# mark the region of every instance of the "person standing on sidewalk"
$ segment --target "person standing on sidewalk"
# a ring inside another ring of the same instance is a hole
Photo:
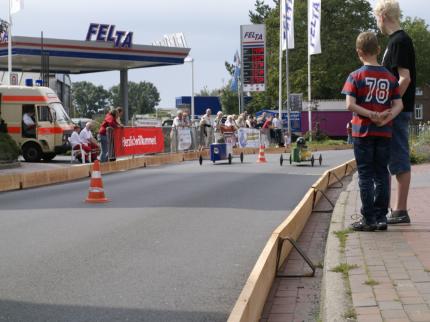
[[[346,103],[348,110],[353,111],[352,130],[354,153],[357,164],[360,193],[362,204],[361,212],[363,219],[352,224],[351,228],[356,231],[387,230],[386,216],[389,204],[389,188],[388,157],[390,153],[390,142],[392,134],[391,122],[401,111],[403,107],[398,83],[395,77],[384,67],[378,64],[377,57],[380,51],[376,35],[371,32],[362,32],[356,39],[356,50],[363,66],[350,74],[341,93],[346,95]]]
[[[109,158],[109,149],[110,141],[113,139],[110,137],[112,134],[111,132],[109,137],[108,132],[107,134],[108,128],[114,129],[113,128],[121,127],[120,126],[117,122],[118,112],[116,109],[111,109],[106,115],[100,127],[99,132],[101,143],[101,148],[100,161],[103,162],[107,162]]]
[[[398,183],[397,190],[397,198],[396,203],[387,220],[389,224],[411,223],[407,209],[407,201],[411,177],[411,169],[409,152],[408,133],[408,127],[415,104],[416,78],[415,55],[413,43],[411,39],[406,32],[401,29],[400,24],[401,11],[397,0],[378,0],[374,10],[378,27],[383,34],[389,37],[389,41],[383,57],[382,65],[395,75],[399,83],[404,108],[401,114],[393,120],[393,134],[391,146],[391,158],[389,164],[389,168],[391,175],[395,175]]]

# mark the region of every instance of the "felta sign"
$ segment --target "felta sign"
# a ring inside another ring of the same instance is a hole
[[[112,42],[116,48],[131,48],[132,44],[133,32],[115,31],[115,25],[101,24],[95,23],[91,23],[87,32],[86,41],[92,41],[94,35],[95,37],[94,41]]]

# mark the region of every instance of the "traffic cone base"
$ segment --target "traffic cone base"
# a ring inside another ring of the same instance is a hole
[[[257,161],[257,163],[267,163],[267,161],[265,157],[265,153],[264,151],[265,147],[264,145],[260,145],[259,154]]]
[[[101,177],[100,164],[98,160],[97,159],[94,163],[91,175],[90,185],[88,195],[85,201],[85,202],[90,203],[105,203],[110,201],[110,199],[106,198],[104,192],[102,179]]]

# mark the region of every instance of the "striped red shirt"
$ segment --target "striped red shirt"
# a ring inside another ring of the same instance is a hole
[[[348,95],[356,98],[356,104],[371,111],[380,112],[391,108],[392,100],[401,98],[399,86],[396,78],[384,66],[374,66],[364,65],[359,69],[351,73],[348,78],[343,87],[342,94]],[[352,121],[352,137],[366,137],[370,136],[387,137],[391,137],[392,133],[392,126],[391,122],[380,128],[368,118],[354,113]]]

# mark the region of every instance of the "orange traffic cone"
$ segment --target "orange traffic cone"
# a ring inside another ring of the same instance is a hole
[[[264,153],[265,147],[264,145],[260,145],[259,154],[259,156],[257,160],[257,163],[266,163],[267,161],[265,157],[265,151]]]
[[[104,192],[102,179],[101,177],[100,164],[98,160],[96,160],[93,165],[93,168],[91,173],[91,177],[89,191],[88,196],[85,202],[90,203],[103,203],[108,202],[111,200],[107,198],[106,199]]]

